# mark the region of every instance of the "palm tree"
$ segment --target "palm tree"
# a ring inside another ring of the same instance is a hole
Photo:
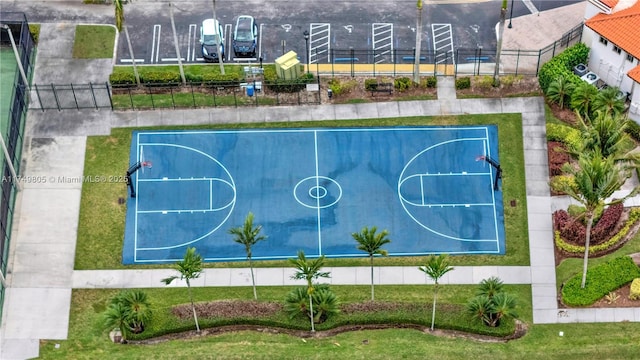
[[[517,303],[516,299],[511,295],[503,292],[503,283],[498,277],[491,277],[481,281],[475,297],[471,299],[467,305],[467,311],[477,318],[481,320],[488,326],[495,327],[499,325],[501,319],[508,317],[516,317],[518,316],[515,310]]]
[[[262,228],[261,226],[253,226],[254,215],[250,211],[246,218],[243,226],[230,229],[228,233],[234,235],[234,241],[245,246],[245,249],[250,267],[254,298],[257,301],[257,295],[254,274],[252,263],[252,247],[258,242],[266,239],[266,236],[259,235]]]
[[[126,343],[128,333],[130,332],[129,321],[129,311],[124,304],[117,302],[112,302],[107,308],[103,315],[104,325],[107,329],[111,330],[116,328],[120,330],[121,334],[121,343]]]
[[[119,33],[121,33],[123,28],[124,28],[126,38],[133,67],[134,73],[136,79],[136,83],[139,87],[140,83],[140,78],[138,73],[132,46],[127,27],[125,24],[124,9],[123,11],[122,0],[114,0],[115,10],[116,27]]]
[[[392,241],[386,237],[390,233],[386,230],[384,230],[378,234],[376,234],[377,228],[373,226],[370,230],[366,227],[361,230],[361,233],[352,233],[352,237],[359,243],[357,249],[368,253],[370,259],[371,291],[371,301],[374,301],[374,275],[373,260],[375,255],[387,256],[388,255],[387,251],[382,249],[382,246],[391,242]]]
[[[616,87],[609,87],[598,92],[598,93],[593,101],[593,107],[594,111],[602,110],[603,111],[610,114],[622,114],[625,108],[624,101],[620,99],[619,94],[619,89]]]
[[[431,331],[435,330],[434,328],[437,292],[440,278],[450,271],[454,269],[452,266],[450,266],[446,255],[440,255],[436,256],[430,256],[427,260],[426,265],[419,267],[419,270],[425,273],[430,278],[435,282],[432,312]]]
[[[497,43],[497,47],[494,73],[493,86],[499,86],[499,74],[500,60],[502,48],[504,30],[506,17],[507,7],[507,0],[503,0],[500,13],[500,21],[498,38]]]
[[[121,302],[128,310],[129,314],[128,318],[129,322],[129,327],[132,333],[137,334],[143,332],[146,324],[151,320],[152,315],[151,306],[148,300],[146,293],[140,290],[126,290],[119,296],[117,301]]]
[[[414,83],[419,84],[420,82],[420,63],[421,43],[421,39],[423,24],[422,14],[423,6],[422,0],[417,0],[416,7],[417,12],[416,27],[416,40],[414,58],[414,78],[413,76]]]
[[[307,283],[307,295],[309,299],[311,328],[311,332],[315,332],[314,321],[314,315],[312,297],[314,290],[313,280],[321,277],[326,278],[330,277],[330,272],[322,272],[319,270],[323,267],[325,259],[324,255],[314,260],[307,260],[303,251],[299,250],[297,259],[289,259],[289,260],[297,270],[295,274],[291,278],[295,280],[305,280]]]
[[[571,96],[570,104],[573,109],[578,112],[578,114],[585,118],[589,119],[591,117],[593,105],[593,101],[598,94],[597,88],[593,85],[586,82],[582,82],[576,86]]]
[[[168,285],[177,279],[184,280],[186,281],[196,327],[197,332],[200,333],[200,328],[198,322],[196,310],[190,285],[190,281],[199,277],[202,272],[202,258],[196,251],[195,247],[188,247],[183,260],[176,263],[175,268],[180,274],[179,276],[173,276],[160,280]]]
[[[550,100],[555,102],[559,105],[562,110],[566,101],[570,97],[575,86],[571,83],[563,76],[558,76],[555,80],[550,83],[547,89],[547,96]]]
[[[585,250],[583,264],[583,273],[581,287],[585,288],[587,271],[591,230],[596,209],[600,206],[605,206],[622,201],[626,198],[607,202],[606,199],[610,198],[624,183],[631,173],[629,167],[623,163],[616,163],[613,157],[604,158],[599,148],[596,148],[592,151],[583,152],[579,157],[577,167],[567,164],[563,167],[563,171],[574,179],[573,185],[563,182],[556,183],[556,190],[564,192],[583,205],[585,209],[584,213],[586,224]],[[634,196],[637,191],[637,187],[628,196]]]

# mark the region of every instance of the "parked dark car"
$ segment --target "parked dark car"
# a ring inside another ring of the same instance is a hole
[[[224,33],[222,27],[216,19],[205,19],[202,24],[200,34],[200,43],[202,47],[202,55],[205,61],[210,62],[218,61],[218,56],[221,56],[222,60],[224,60],[225,53],[224,44]]]
[[[248,15],[240,15],[237,19],[233,37],[233,49],[236,57],[251,57],[255,58],[257,50],[257,46],[258,28],[253,17]]]

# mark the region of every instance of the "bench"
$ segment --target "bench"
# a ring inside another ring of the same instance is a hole
[[[414,62],[415,60],[415,56],[403,56],[402,59],[402,61],[407,62]],[[420,56],[419,60],[421,61],[425,61],[426,59],[426,57],[424,56]]]
[[[334,63],[342,63],[347,62],[351,63],[355,62],[359,62],[359,58],[355,57],[337,57],[339,58],[334,58]]]
[[[378,83],[373,86],[372,85],[370,89],[372,96],[376,93],[380,93],[385,92],[390,95],[392,93],[394,85],[393,83]]]
[[[479,56],[475,57],[467,57],[464,59],[468,62],[484,62],[489,60],[489,57],[487,56]]]

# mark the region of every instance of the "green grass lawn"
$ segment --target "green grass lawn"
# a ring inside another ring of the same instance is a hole
[[[76,31],[73,52],[73,58],[82,59],[112,58],[114,49],[116,29],[112,26],[102,25],[76,25]]]
[[[517,296],[519,317],[530,327],[523,338],[505,343],[488,343],[462,338],[440,337],[410,329],[396,329],[348,332],[334,337],[302,340],[294,336],[246,331],[146,345],[121,345],[109,343],[106,330],[102,330],[100,316],[110,298],[118,290],[73,290],[68,341],[42,341],[40,349],[40,359],[149,359],[190,359],[194,358],[217,359],[394,359],[421,359],[427,358],[448,359],[588,359],[637,359],[637,345],[640,341],[640,323],[531,325],[531,298],[530,287],[526,285],[508,285],[505,290]],[[430,286],[376,286],[376,301],[423,302],[429,309],[433,290]],[[166,288],[162,289],[145,289],[158,316],[165,316],[170,305],[189,302],[186,288]],[[251,299],[251,287],[225,288],[209,288],[193,288],[196,301],[210,301],[222,299]],[[446,286],[440,286],[437,317],[446,317],[442,310],[446,308],[445,304],[464,304],[475,291],[476,286]],[[359,302],[369,298],[369,286],[331,286],[342,302]],[[261,300],[281,301],[289,287],[258,287],[258,295]],[[558,336],[561,330],[565,336]]]
[[[469,256],[455,256],[451,258],[453,265],[529,265],[529,257],[523,151],[521,116],[516,114],[492,114],[488,115],[473,115],[353,120],[349,121],[299,122],[277,123],[210,125],[195,128],[241,128],[245,127],[264,128],[293,127],[387,126],[410,125],[467,125],[498,124],[500,158],[503,170],[503,188],[506,241],[506,256],[479,255]],[[121,264],[126,205],[119,203],[118,198],[127,198],[127,189],[124,183],[85,183],[83,186],[76,253],[75,268],[81,270],[94,269],[149,268],[161,268],[167,265],[147,265],[125,266]],[[119,176],[128,168],[132,129],[113,129],[110,136],[88,137],[84,170],[87,175]],[[424,259],[419,257],[395,257],[375,260],[377,265],[412,266],[421,265]],[[327,259],[327,266],[368,266],[368,259]],[[247,267],[247,262],[209,263],[209,267]],[[285,261],[255,262],[256,266],[289,266]],[[515,208],[509,205],[515,199]]]

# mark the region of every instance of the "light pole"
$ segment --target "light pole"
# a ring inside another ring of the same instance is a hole
[[[514,0],[511,1],[510,17],[509,21],[508,28],[512,28],[512,18],[513,12]]]
[[[309,72],[309,35],[310,35],[308,30],[305,30],[303,33],[304,38],[306,47],[305,46],[306,52],[306,56],[307,72]]]

